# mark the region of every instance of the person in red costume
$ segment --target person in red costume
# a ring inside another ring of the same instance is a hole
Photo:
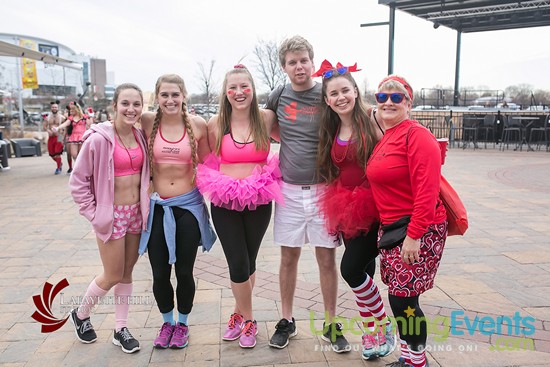
[[[394,315],[398,321],[401,341],[401,358],[390,366],[402,366],[425,367],[427,362],[424,350],[427,338],[427,326],[419,302],[420,295],[433,287],[435,277],[441,258],[447,235],[446,213],[439,196],[441,169],[441,155],[436,139],[430,131],[417,122],[409,118],[413,100],[413,91],[408,82],[400,76],[391,75],[381,80],[376,95],[377,107],[376,116],[386,129],[385,134],[374,150],[367,164],[367,178],[371,185],[375,202],[380,214],[379,248],[385,239],[385,226],[400,220],[408,223],[404,237],[389,247],[379,249],[381,278],[388,287],[389,301]],[[408,330],[407,335],[403,334],[401,330]]]
[[[365,174],[366,163],[376,144],[383,134],[383,128],[369,117],[369,110],[361,98],[356,81],[350,73],[361,70],[355,65],[347,67],[339,63],[334,67],[325,59],[318,71],[312,75],[322,77],[322,93],[324,102],[321,106],[319,149],[317,157],[319,173],[328,186],[320,199],[320,209],[325,220],[328,231],[342,237],[345,247],[340,266],[341,274],[353,291],[365,331],[362,340],[362,357],[367,360],[387,356],[395,349],[396,343],[395,329],[388,318],[378,288],[373,280],[375,269],[375,259],[378,254],[377,245],[378,213],[374,202],[371,188]]]

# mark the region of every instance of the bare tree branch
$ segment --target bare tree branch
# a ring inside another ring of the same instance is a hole
[[[214,58],[210,63],[209,67],[205,67],[205,66],[202,62],[198,62],[197,64],[199,68],[199,74],[198,76],[201,83],[201,90],[203,93],[207,104],[206,113],[207,117],[210,117],[211,114],[210,109],[210,105],[214,100],[217,96],[213,90],[215,83],[212,78],[215,62]]]
[[[258,72],[260,80],[272,90],[278,85],[283,84],[286,80],[286,75],[280,65],[278,55],[278,46],[275,40],[264,41],[260,39],[258,43],[255,47],[253,52],[256,58],[254,64]]]

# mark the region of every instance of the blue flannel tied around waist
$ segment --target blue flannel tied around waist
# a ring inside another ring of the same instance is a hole
[[[202,245],[203,251],[209,251],[212,247],[217,237],[210,223],[210,219],[204,199],[196,187],[192,191],[178,196],[166,199],[162,199],[156,192],[151,195],[150,200],[150,208],[147,223],[147,229],[142,231],[139,248],[139,255],[143,255],[146,251],[151,233],[151,229],[154,213],[154,208],[156,204],[160,205],[164,208],[163,224],[164,232],[169,254],[169,264],[174,264],[176,261],[175,242],[176,228],[176,223],[172,209],[172,207],[177,207],[187,210],[193,214],[198,222],[201,238],[198,244]]]

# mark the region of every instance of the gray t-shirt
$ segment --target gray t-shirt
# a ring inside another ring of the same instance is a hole
[[[319,106],[321,101],[322,85],[316,82],[314,87],[308,90],[298,92],[293,90],[290,84],[274,89],[269,96],[266,107],[277,114],[280,129],[281,145],[279,155],[282,177],[284,182],[297,185],[317,184],[320,180],[317,176],[317,156],[319,137]]]

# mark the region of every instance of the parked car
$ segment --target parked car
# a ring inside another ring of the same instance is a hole
[[[421,110],[433,110],[438,109],[435,106],[431,105],[417,105],[419,106],[415,106],[412,110],[416,111]]]

